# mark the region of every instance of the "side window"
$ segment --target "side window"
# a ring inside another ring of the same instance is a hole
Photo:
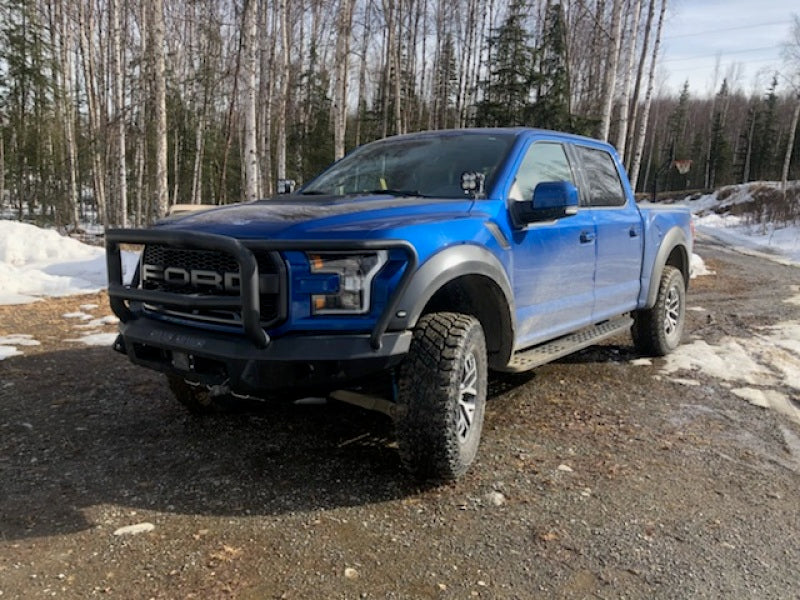
[[[620,177],[612,156],[607,151],[581,146],[575,146],[576,150],[583,163],[585,175],[589,189],[589,205],[595,207],[604,206],[621,206],[625,204],[626,198]]]
[[[536,185],[542,182],[567,181],[574,183],[572,172],[563,146],[557,143],[537,142],[530,146],[520,166],[515,180],[509,193],[509,198],[516,201],[531,201]]]

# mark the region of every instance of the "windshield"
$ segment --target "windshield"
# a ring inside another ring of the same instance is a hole
[[[388,139],[371,143],[357,149],[332,166],[302,189],[301,194],[321,194],[340,195],[374,193],[445,198],[462,198],[466,195],[461,186],[461,175],[465,172],[479,172],[485,176],[485,189],[490,189],[501,164],[514,140],[513,134],[448,133],[448,134]]]

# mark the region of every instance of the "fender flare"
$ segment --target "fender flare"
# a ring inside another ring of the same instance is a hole
[[[478,275],[486,277],[495,283],[503,293],[512,333],[514,329],[514,296],[508,276],[501,262],[492,252],[483,247],[470,244],[463,244],[443,249],[426,260],[413,276],[409,285],[398,304],[396,312],[389,326],[390,330],[410,329],[415,326],[425,307],[437,291],[449,282],[466,275]]]
[[[681,228],[676,226],[669,230],[663,238],[659,249],[653,262],[653,267],[650,277],[648,291],[644,308],[652,308],[655,304],[663,271],[669,257],[676,248],[681,249],[682,266],[682,270],[687,289],[690,275],[691,243],[687,238],[685,231]]]

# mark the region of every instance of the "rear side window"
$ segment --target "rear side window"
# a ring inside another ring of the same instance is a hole
[[[530,146],[520,166],[514,183],[509,193],[509,198],[516,201],[531,201],[536,185],[542,182],[549,182],[568,181],[574,183],[574,178],[563,146],[557,143],[537,142]]]
[[[621,206],[625,204],[625,194],[619,174],[611,154],[606,151],[577,145],[575,148],[583,164],[589,190],[589,205],[595,207],[602,206]]]

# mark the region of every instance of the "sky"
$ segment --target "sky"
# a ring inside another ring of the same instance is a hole
[[[699,95],[709,95],[718,90],[723,78],[733,72],[735,83],[747,92],[766,89],[770,82],[774,71],[784,67],[781,55],[781,44],[788,40],[793,13],[800,14],[800,2],[796,0],[675,0],[670,3],[664,29],[663,50],[660,62],[664,91],[679,91],[685,81],[689,81],[691,91]],[[715,80],[714,71],[719,59],[720,75]]]

